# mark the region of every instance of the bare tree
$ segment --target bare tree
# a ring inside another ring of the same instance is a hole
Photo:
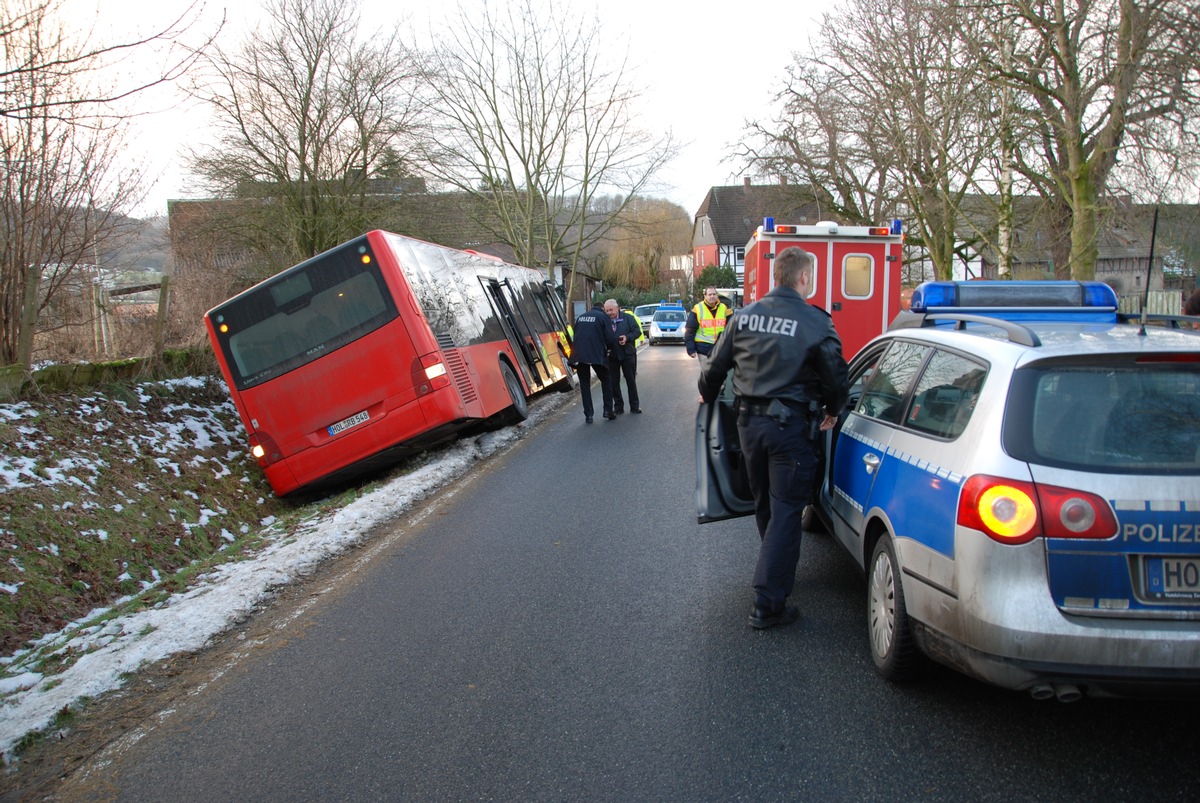
[[[602,45],[598,20],[564,20],[553,4],[524,0],[498,12],[489,4],[480,13],[460,14],[431,50],[427,84],[436,132],[424,165],[435,179],[478,200],[485,211],[479,223],[510,248],[521,264],[552,266],[558,258],[578,267],[591,246],[605,236],[676,151],[671,133],[652,135],[636,126],[633,109],[637,97],[623,63]],[[621,200],[601,209],[593,202],[605,193]]]
[[[993,29],[1013,30],[1011,56],[1004,53],[994,40],[980,51],[981,67],[1024,97],[1026,127],[1034,134],[1016,149],[1017,169],[1040,187],[1063,234],[1054,262],[1057,277],[1083,279],[1094,278],[1098,247],[1097,238],[1109,184],[1122,152],[1130,153],[1132,162],[1142,161],[1155,136],[1165,131],[1185,131],[1197,108],[1200,59],[1200,17],[1195,6],[1183,0],[1014,0],[983,6],[979,11]],[[1187,161],[1195,162],[1195,150]]]
[[[684,209],[670,202],[656,199],[635,199],[627,203],[622,198],[610,198],[609,210],[624,208],[624,213],[600,246],[603,259],[600,275],[607,285],[630,287],[645,291],[659,287],[669,266],[671,256],[687,254],[691,249],[691,217]]]
[[[121,212],[141,200],[141,169],[124,165],[124,130],[128,119],[114,104],[140,91],[173,79],[195,58],[192,50],[179,51],[182,36],[194,21],[191,6],[170,25],[148,37],[102,46],[68,36],[58,18],[62,12],[60,0],[9,0],[0,6],[0,160],[0,364],[19,362],[29,367],[32,360],[34,329],[52,327],[56,321],[37,317],[72,288],[90,288],[100,250],[120,232]],[[106,71],[131,51],[154,44],[170,46],[163,70],[129,84],[115,85],[103,78]]]
[[[751,124],[752,138],[742,154],[751,163],[823,189],[831,194],[831,211],[849,222],[873,223],[904,212],[909,217],[910,242],[922,244],[939,277],[950,277],[955,259],[972,246],[971,238],[965,239],[959,210],[963,197],[975,188],[975,179],[991,158],[997,137],[986,121],[992,88],[982,81],[963,81],[964,64],[969,58],[970,25],[981,23],[961,13],[958,4],[939,0],[856,0],[852,9],[826,18],[812,54],[798,56],[781,97],[784,102],[781,114],[772,125]]]
[[[749,121],[748,136],[737,148],[736,154],[761,175],[785,177],[792,186],[808,187],[821,206],[821,216],[850,223],[877,222],[892,211],[899,189],[894,180],[893,157],[887,146],[890,140],[878,123],[877,99],[857,88],[852,80],[834,65],[826,64],[816,55],[800,55],[788,69],[787,81],[776,97],[781,109],[771,122]]]
[[[235,51],[214,50],[194,87],[194,94],[214,111],[219,138],[216,146],[193,153],[190,165],[216,195],[248,201],[228,207],[233,212],[215,223],[225,236],[240,242],[253,256],[260,279],[383,223],[409,169],[404,156],[417,112],[414,93],[417,68],[409,49],[402,42],[399,31],[361,33],[359,3],[336,0],[268,0],[266,29],[253,32]]]
[[[1012,247],[1012,194],[1025,189],[1042,196],[1041,220],[1060,234],[1050,240],[1057,275],[1078,278],[1094,277],[1098,232],[1106,191],[1123,152],[1128,186],[1178,188],[1200,168],[1195,122],[1200,11],[1183,0],[1008,0],[1001,2],[909,0],[854,0],[850,8],[825,18],[818,50],[798,60],[783,96],[783,113],[772,124],[751,126],[755,137],[743,155],[759,167],[793,171],[792,178],[829,189],[836,207],[852,219],[855,212],[901,201],[939,276],[949,276],[953,261],[989,245],[1004,263]],[[992,200],[993,226],[977,206]]]

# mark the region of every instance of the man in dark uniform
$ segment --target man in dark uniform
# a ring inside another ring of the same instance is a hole
[[[764,298],[734,313],[703,368],[698,382],[702,402],[712,402],[720,393],[726,375],[732,370],[734,391],[739,400],[738,433],[752,493],[761,544],[754,576],[755,597],[749,620],[750,627],[761,629],[793,623],[800,616],[797,608],[786,603],[793,589],[799,554],[803,511],[811,500],[813,472],[818,470],[815,443],[819,430],[831,429],[848,399],[847,366],[841,352],[841,344],[829,314],[805,301],[813,280],[815,257],[798,247],[788,247],[775,257],[773,271],[775,286]]]
[[[618,345],[609,352],[609,371],[614,403],[614,411],[618,416],[624,412],[624,401],[621,389],[621,379],[623,375],[627,387],[631,412],[637,414],[642,413],[636,380],[637,364],[637,340],[641,335],[641,324],[632,313],[621,310],[616,299],[608,299],[604,304],[604,310],[610,319],[614,332],[618,338]]]
[[[593,370],[600,381],[604,418],[615,421],[616,415],[613,411],[613,399],[608,368],[608,351],[619,344],[611,325],[611,321],[604,311],[602,301],[596,300],[592,309],[585,312],[576,319],[573,326],[572,350],[569,363],[578,373],[586,423],[593,423],[594,409],[591,387],[591,374]]]

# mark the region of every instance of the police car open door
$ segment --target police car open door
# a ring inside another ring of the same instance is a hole
[[[696,498],[698,522],[703,523],[749,515],[754,512],[754,504],[745,472],[736,424],[737,414],[733,397],[723,393],[719,400],[699,406],[696,421]]]

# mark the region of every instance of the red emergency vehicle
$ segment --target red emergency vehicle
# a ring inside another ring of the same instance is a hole
[[[901,308],[902,227],[898,220],[887,226],[846,226],[827,221],[811,225],[776,224],[768,216],[746,246],[744,268],[745,304],[763,297],[774,286],[772,259],[786,247],[797,246],[816,256],[816,269],[809,302],[830,312],[842,342],[844,355],[848,361],[870,339],[884,331]]]

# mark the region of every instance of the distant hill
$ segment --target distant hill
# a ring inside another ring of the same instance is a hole
[[[151,270],[161,273],[171,274],[171,253],[167,218],[163,215],[147,219],[123,218],[119,224],[120,234],[109,241],[99,255],[99,261],[102,267],[115,271]]]

